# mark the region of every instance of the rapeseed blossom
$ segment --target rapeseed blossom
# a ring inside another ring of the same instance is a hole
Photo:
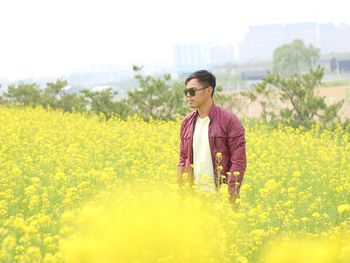
[[[349,246],[350,230],[350,154],[350,136],[339,127],[333,131],[321,131],[318,124],[308,131],[281,126],[274,130],[262,123],[246,127],[247,151],[248,166],[238,200],[233,208],[227,197],[227,185],[221,185],[217,192],[206,192],[191,186],[188,182],[180,189],[177,184],[177,170],[180,121],[155,121],[145,122],[133,116],[127,120],[112,119],[107,122],[98,117],[76,113],[72,114],[41,109],[0,107],[0,262],[97,262],[104,258],[106,262],[192,262],[289,262],[293,259],[305,262],[346,262],[350,260]],[[323,251],[322,261],[313,251]],[[219,162],[223,155],[217,153],[216,157]],[[302,248],[311,245],[312,251],[306,250]],[[234,176],[239,176],[238,171],[232,171]],[[295,251],[302,251],[297,258]]]
[[[342,204],[338,206],[338,211],[340,215],[341,215],[347,212],[350,212],[350,204]]]

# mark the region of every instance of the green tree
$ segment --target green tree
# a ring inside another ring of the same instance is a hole
[[[240,93],[236,92],[224,93],[223,87],[219,86],[218,85],[215,89],[214,98],[214,102],[228,109],[229,109],[237,114],[239,113],[245,108],[249,105],[250,101],[243,97]]]
[[[289,44],[285,44],[275,49],[273,55],[273,67],[275,73],[280,73],[284,75],[290,75],[296,73],[300,73],[305,70],[308,71],[315,66],[320,56],[320,50],[314,47],[310,44],[307,48],[301,39],[296,39]]]
[[[189,109],[189,108],[186,103],[186,98],[184,94],[184,89],[185,87],[183,82],[179,81],[173,81],[171,84],[172,89],[171,90],[171,95],[170,93],[168,104],[169,102],[169,109],[171,109],[171,113],[170,114],[172,119],[173,119],[177,116],[184,116],[188,113]]]
[[[11,103],[18,105],[35,107],[40,105],[41,103],[41,91],[38,85],[34,83],[32,84],[26,84],[20,83],[22,84],[14,85],[9,85],[8,90],[5,94],[4,92],[4,97]]]
[[[4,101],[2,96],[0,96],[0,105],[3,104],[5,104],[5,101]],[[2,86],[0,83],[0,90]]]
[[[319,120],[323,125],[327,125],[339,119],[338,113],[344,102],[343,100],[331,105],[326,105],[325,101],[325,97],[321,97],[315,94],[315,88],[321,84],[324,73],[324,69],[319,66],[314,70],[312,68],[307,74],[300,74],[296,73],[289,77],[285,77],[277,73],[270,73],[258,84],[254,86],[252,91],[243,94],[248,97],[253,101],[260,97],[260,103],[263,109],[262,116],[266,121],[271,120],[277,120],[293,126],[298,126],[309,127],[315,120]],[[272,101],[272,97],[276,99],[274,104],[268,104]]]
[[[175,118],[177,114],[183,114],[185,102],[183,91],[184,88],[182,84],[175,82],[171,83],[171,78],[170,74],[165,74],[159,77],[154,77],[149,75],[145,76],[141,75],[142,67],[133,66],[133,69],[136,73],[135,78],[138,82],[138,88],[128,92],[128,100],[131,106],[132,110],[145,119],[154,118],[167,119],[171,119]]]
[[[131,106],[130,108],[129,101],[126,99],[121,99],[123,100],[115,101],[113,107],[113,112],[116,114],[114,115],[122,119],[128,119],[126,118],[132,114]]]
[[[112,116],[116,115],[116,105],[119,104],[113,101],[114,97],[117,93],[110,88],[109,88],[99,92],[94,92],[86,89],[81,91],[81,92],[85,97],[89,106],[90,111],[91,111],[97,114],[101,114],[102,113],[105,117],[106,120],[109,120]]]
[[[60,79],[55,82],[48,82],[42,94],[42,104],[44,108],[47,108],[56,109],[60,108],[60,105],[59,101],[63,95],[64,91],[62,89],[68,85],[68,81]]]
[[[86,111],[86,99],[80,94],[73,93],[71,94],[66,94],[64,93],[58,102],[58,108],[62,109],[65,112],[82,112]]]

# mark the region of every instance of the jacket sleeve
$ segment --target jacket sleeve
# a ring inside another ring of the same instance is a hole
[[[183,170],[185,167],[186,159],[185,152],[185,148],[183,138],[184,123],[184,120],[181,124],[180,133],[180,144],[179,157],[178,168]]]
[[[231,166],[229,170],[230,174],[227,179],[228,185],[228,190],[230,195],[235,195],[235,197],[239,197],[239,190],[243,180],[244,175],[246,168],[246,150],[245,129],[239,120],[236,116],[230,120],[229,125],[229,132],[228,145],[230,154],[230,158]],[[239,175],[236,174],[239,172]]]

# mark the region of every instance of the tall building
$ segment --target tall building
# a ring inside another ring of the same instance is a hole
[[[335,43],[334,52],[339,52],[337,53],[344,52],[349,52],[350,50],[350,26],[348,25],[343,24],[341,25],[336,27],[335,30]]]
[[[203,68],[207,68],[210,63],[210,59],[209,46],[205,44],[176,44],[173,50],[175,68],[179,74],[183,74],[191,72]]]
[[[234,47],[231,45],[222,45],[224,46],[217,45],[213,46],[208,44],[176,44],[173,49],[174,62],[176,70],[179,75],[190,73],[196,70],[203,69],[209,69],[213,67],[219,66],[235,62],[235,56]]]
[[[231,64],[235,62],[235,51],[233,45],[227,45],[223,46],[212,46],[210,49],[210,58],[211,66],[213,67],[220,66],[228,64]]]
[[[291,42],[295,39],[302,39],[306,46],[311,44],[315,47],[320,48],[321,53],[324,54],[335,52],[350,52],[350,26],[346,25],[341,25],[337,26],[331,23],[319,24],[312,22],[308,23],[275,24],[269,25],[251,26],[248,32],[242,41],[239,46],[239,61],[252,61],[271,60],[275,49],[280,46]]]
[[[335,52],[335,48],[337,40],[336,41],[337,36],[336,31],[336,27],[334,24],[330,23],[324,23],[326,24],[322,24],[319,26],[320,38],[320,44],[319,48],[323,51],[321,52],[326,54],[328,53]]]

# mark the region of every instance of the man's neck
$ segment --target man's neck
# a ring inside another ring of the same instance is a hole
[[[210,112],[213,102],[212,99],[209,99],[198,108],[197,109],[198,113],[200,118],[204,118],[208,116]]]

